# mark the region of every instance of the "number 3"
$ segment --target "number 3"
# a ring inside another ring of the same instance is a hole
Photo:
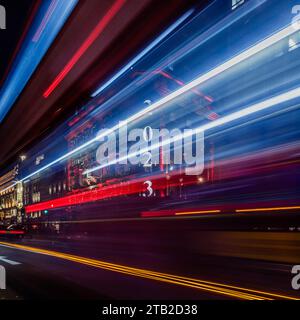
[[[144,197],[148,197],[152,196],[153,192],[152,186],[152,182],[148,180],[149,181],[146,181],[143,183],[147,185],[147,191],[149,192],[148,196],[145,192],[143,195]]]

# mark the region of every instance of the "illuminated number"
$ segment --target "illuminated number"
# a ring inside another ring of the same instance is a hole
[[[144,141],[149,142],[152,140],[153,136],[153,131],[152,127],[148,126],[146,126],[143,131],[143,137]],[[148,151],[143,154],[143,155],[147,156],[147,158],[144,164],[144,167],[151,167],[152,163],[149,161],[152,159],[152,155],[151,152]]]
[[[151,152],[147,151],[149,152],[147,152],[142,155],[146,155],[148,157],[145,162],[143,166],[146,167],[151,167],[152,165],[151,161],[150,163],[152,156]]]
[[[148,180],[149,181],[146,181],[143,183],[147,185],[147,188],[148,194],[144,193],[143,194],[144,197],[149,197],[153,195],[152,182]]]
[[[143,131],[143,137],[146,142],[150,142],[152,140],[153,136],[153,131],[152,127],[148,126],[146,126]]]

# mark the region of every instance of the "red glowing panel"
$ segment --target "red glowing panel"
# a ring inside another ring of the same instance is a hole
[[[25,209],[27,214],[33,212],[42,211],[48,209],[52,209],[81,204],[126,195],[131,195],[141,193],[147,191],[147,187],[144,182],[145,182],[145,178],[133,179],[126,182],[118,182],[117,179],[113,179],[109,182],[116,183],[112,185],[103,187],[99,184],[97,189],[84,191],[63,197],[27,206]],[[180,178],[182,176],[177,174],[179,173],[175,171],[169,175],[169,179],[167,179],[165,174],[163,173],[147,177],[147,180],[153,181],[152,190],[164,190],[168,187],[176,187],[180,185],[192,185],[197,183],[197,177],[193,176],[186,176],[182,182]]]
[[[144,211],[146,212],[141,212],[141,217],[145,218],[148,217],[162,217],[171,216],[175,216],[175,212],[171,211]]]
[[[46,210],[47,209],[51,209],[81,204],[109,198],[117,197],[123,195],[137,194],[137,193],[145,191],[144,185],[139,181],[135,181],[131,183],[124,183],[121,185],[119,184],[97,189],[91,190],[86,191],[60,198],[58,198],[48,201],[42,202],[38,204],[30,205],[25,208],[27,213]]]
[[[24,234],[24,231],[14,231],[4,230],[0,230],[0,234],[8,234],[19,235]]]

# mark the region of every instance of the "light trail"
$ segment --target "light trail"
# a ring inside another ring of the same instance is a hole
[[[150,113],[192,89],[229,69],[239,63],[244,61],[249,58],[296,32],[292,25],[285,28],[253,46],[231,59],[208,72],[169,95],[127,118],[122,123],[125,125],[133,122]],[[22,182],[27,180],[39,173],[44,171],[50,167],[68,158],[94,143],[119,129],[120,129],[120,124],[116,124],[105,132],[97,136],[71,151],[59,157],[53,161],[30,174],[19,180]],[[16,185],[15,183],[2,190],[4,191]],[[221,121],[226,117],[216,120]],[[215,121],[211,122],[215,124]],[[90,171],[86,171],[87,174]]]
[[[13,231],[9,230],[0,230],[0,234],[4,234],[8,235],[9,234],[18,235],[22,235],[26,232],[22,231],[17,231],[11,230]]]
[[[83,43],[65,66],[45,91],[43,94],[44,99],[49,97],[49,96],[63,80],[68,74],[79,60],[91,46],[104,30],[111,21],[121,9],[125,5],[126,0],[116,0],[111,7],[99,22],[89,35],[88,37]]]
[[[203,210],[205,211],[198,211],[182,212],[176,212],[175,215],[186,215],[201,214],[219,213],[221,213],[221,210],[205,210],[207,211]]]
[[[226,116],[224,116],[206,124],[196,128],[177,135],[173,137],[144,148],[138,151],[119,158],[102,165],[97,166],[93,168],[87,170],[82,174],[87,174],[106,167],[119,163],[120,161],[127,160],[134,157],[138,156],[150,151],[157,149],[175,142],[208,130],[212,129],[253,114],[257,112],[262,111],[274,106],[291,100],[300,97],[300,87],[295,89],[294,89],[273,97],[260,102]]]
[[[300,209],[300,206],[292,206],[290,207],[276,207],[262,208],[258,208],[250,209],[252,208],[246,209],[238,209],[234,211],[238,212],[257,212],[270,211],[274,211],[291,210],[295,210]]]
[[[164,40],[179,26],[194,12],[194,9],[192,9],[187,12],[181,17],[173,24],[167,29],[157,38],[152,42],[143,50],[119,71],[111,78],[98,88],[91,96],[94,97],[96,96],[104,90],[127,71],[135,64],[140,60],[155,47]]]
[[[19,50],[15,55],[14,60],[12,60],[11,67],[1,88],[0,93],[0,122],[4,119],[17,100],[35,71],[36,71],[46,53],[69,17],[77,5],[78,0],[60,1],[53,0],[51,1],[40,1],[40,5],[38,7],[34,17],[30,18],[31,24],[27,29],[27,33],[22,36],[23,40],[22,45],[19,46]]]
[[[186,212],[162,211],[147,211],[141,212],[140,217],[115,218],[87,219],[89,220],[74,220],[62,221],[54,220],[46,222],[40,222],[43,224],[51,223],[62,224],[82,224],[91,223],[124,222],[134,221],[149,220],[171,220],[203,218],[202,214],[218,213],[222,213],[222,215],[230,216],[234,215],[239,212],[249,212],[256,211],[260,212],[269,211],[292,210],[300,209],[300,205],[299,207],[286,207],[270,208],[267,211],[266,208],[248,209],[227,209],[223,211],[218,209],[214,210],[205,210]],[[214,217],[219,216],[214,214],[209,217]],[[37,208],[36,211],[40,211]]]
[[[41,23],[34,36],[32,40],[33,42],[37,42],[40,38],[40,37],[43,32],[45,28],[45,27],[50,19],[51,16],[55,10],[55,9],[57,5],[57,0],[52,0],[48,9]]]
[[[251,289],[214,282],[201,280],[187,277],[180,276],[143,269],[130,267],[124,265],[116,264],[94,259],[44,249],[34,247],[15,244],[4,242],[0,242],[1,246],[33,253],[41,254],[66,260],[105,270],[133,276],[177,285],[204,291],[235,298],[249,300],[272,300],[276,299],[293,300],[299,300],[299,298],[285,295],[272,293],[264,291]]]

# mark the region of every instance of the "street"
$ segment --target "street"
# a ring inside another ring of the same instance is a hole
[[[180,238],[178,238],[178,221],[167,219],[150,221],[99,223],[98,228],[102,235],[86,237],[58,237],[54,238],[38,237],[19,239],[1,239],[0,245],[1,251],[0,262],[7,270],[7,290],[1,290],[1,299],[181,299],[277,299],[300,298],[299,291],[293,290],[291,286],[292,277],[291,270],[299,255],[299,233],[281,233],[281,244],[279,249],[274,248],[280,234],[263,232],[257,233],[250,232],[214,231],[202,230],[198,225],[209,219],[182,219],[180,226]],[[251,240],[256,255],[248,244]],[[220,219],[216,219],[215,225],[220,223]],[[195,245],[204,242],[205,246]],[[257,241],[261,247],[258,251]],[[126,232],[121,232],[126,226]]]

